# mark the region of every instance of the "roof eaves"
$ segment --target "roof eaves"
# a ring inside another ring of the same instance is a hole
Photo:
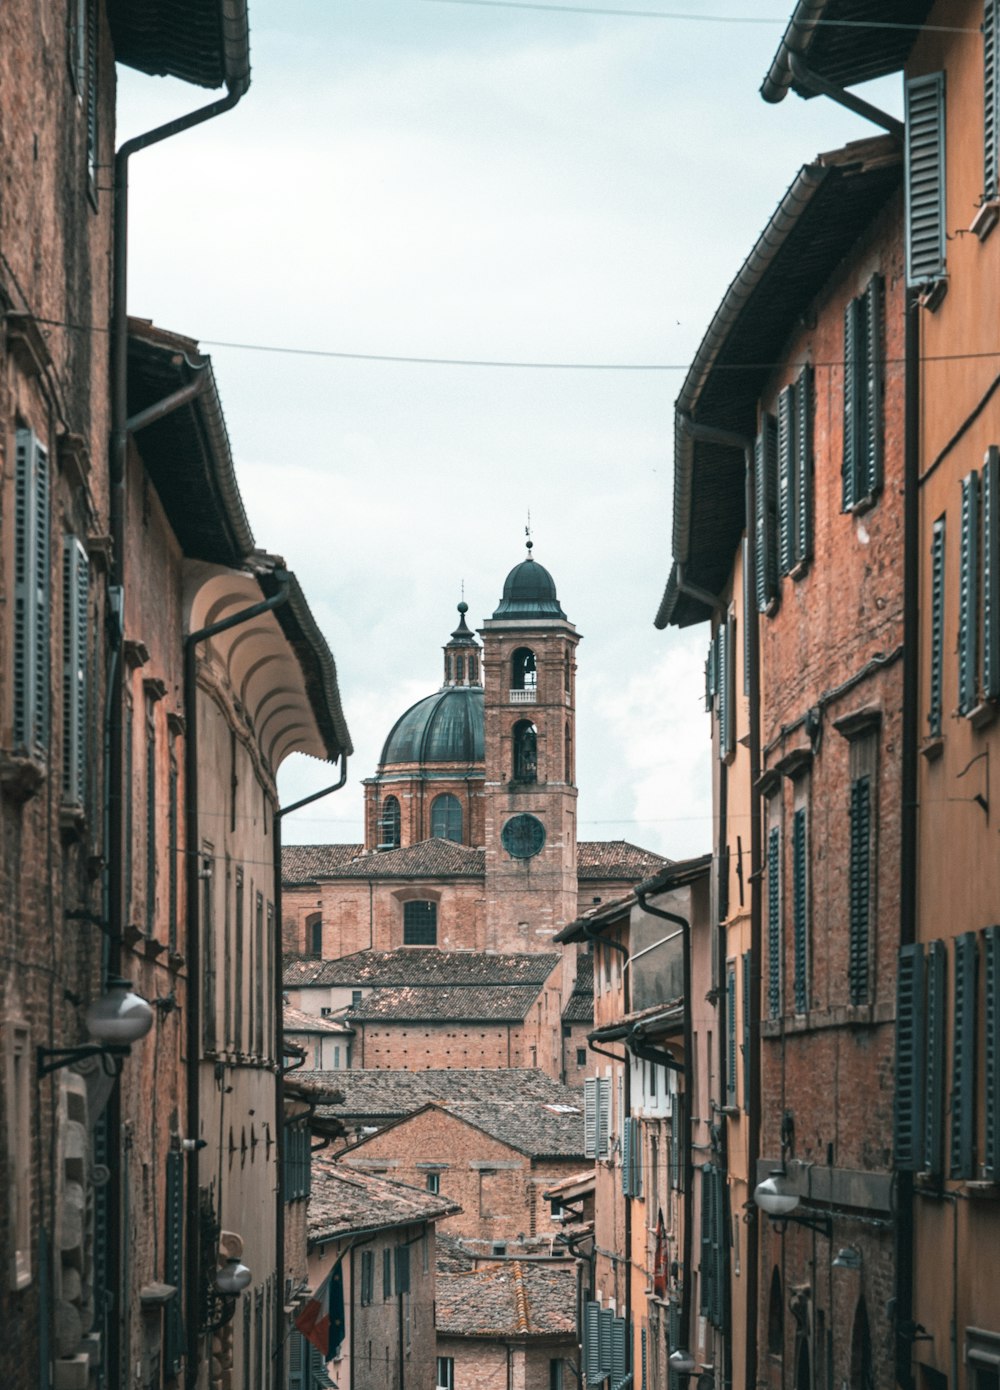
[[[632,908],[637,901],[633,892],[611,903],[603,905],[597,910],[591,910],[568,924],[552,937],[553,941],[561,943],[590,940],[594,931],[601,931],[628,918]]]
[[[795,78],[790,57],[797,55],[822,79],[844,89],[898,71],[904,64],[934,1],[930,0],[798,0],[760,90],[764,100],[773,103],[781,102],[791,88],[804,99],[817,95],[817,91]]]
[[[207,0],[196,5],[187,0],[109,0],[108,13],[116,60],[148,75],[173,77],[206,88],[226,87],[230,93],[240,98],[249,87],[250,79],[248,0]]]

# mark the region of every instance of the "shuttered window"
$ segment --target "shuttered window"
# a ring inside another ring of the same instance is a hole
[[[793,827],[793,938],[794,960],[794,1006],[796,1014],[804,1014],[808,1008],[809,905],[808,874],[807,813],[805,807],[801,807],[794,812]]]
[[[782,949],[781,930],[781,840],[780,826],[771,826],[768,835],[767,866],[767,926],[768,948],[768,1012],[770,1018],[779,1018],[781,1011],[781,953]]]
[[[795,473],[794,468],[796,416],[793,387],[787,386],[780,392],[778,400],[777,466],[778,512],[778,553],[779,571],[782,576],[788,574],[794,566]]]
[[[668,1353],[679,1348],[681,1341],[681,1309],[679,1303],[671,1302],[669,1306],[668,1325]],[[680,1390],[681,1382],[681,1374],[671,1369],[668,1373],[668,1390]]]
[[[86,0],[87,7],[86,22],[86,82],[85,103],[86,129],[86,165],[88,192],[95,205],[97,195],[98,131],[98,0]]]
[[[640,1334],[641,1354],[641,1390],[647,1390],[648,1378],[648,1359],[647,1336],[647,1326],[644,1324],[641,1328]]]
[[[896,1168],[905,1171],[919,1171],[923,1166],[924,1023],[924,957],[922,945],[915,944],[902,947],[898,957],[896,1015],[896,1058],[894,1104],[894,1159]]]
[[[850,794],[849,928],[849,951],[848,970],[850,1002],[855,1005],[867,1002],[870,994],[870,930],[872,899],[872,779],[866,775],[852,779]]]
[[[181,1151],[171,1150],[166,1158],[166,1193],[164,1277],[166,1283],[177,1290],[165,1307],[164,1335],[164,1362],[168,1378],[179,1372],[184,1354],[184,1341],[182,1311],[182,1291],[184,1204],[183,1194],[185,1156]]]
[[[807,364],[801,370],[795,388],[795,415],[796,425],[794,459],[795,499],[795,522],[794,557],[796,566],[802,566],[812,558],[813,536],[813,428],[814,400],[812,367]]]
[[[770,612],[777,596],[778,561],[777,546],[777,424],[773,416],[764,414],[761,431],[756,440],[754,471],[755,511],[754,526],[755,594],[758,610],[763,613]]]
[[[609,1369],[611,1377],[612,1390],[624,1379],[627,1370],[628,1348],[627,1324],[624,1318],[615,1317],[612,1321],[611,1330],[610,1364]]]
[[[930,656],[930,682],[928,706],[928,730],[931,737],[940,737],[942,730],[944,613],[945,609],[945,517],[941,516],[934,524],[931,551],[931,633]]]
[[[728,1225],[725,1210],[725,1185],[722,1170],[715,1164],[710,1163],[702,1165],[701,1251],[700,1311],[716,1328],[723,1325],[725,1298],[724,1278],[725,1274],[724,1252]]]
[[[984,699],[1000,698],[1000,449],[991,445],[985,454],[981,478],[982,542],[982,670]]]
[[[813,413],[812,368],[806,364],[794,384],[788,385],[780,394],[778,400],[777,433],[777,530],[778,569],[781,575],[793,574],[812,556],[812,417]]]
[[[946,245],[945,196],[945,75],[941,72],[908,80],[905,93],[906,151],[905,166],[905,214],[907,281],[909,286],[922,286],[943,276],[945,269]]]
[[[1000,29],[1000,0],[985,0],[983,26],[984,94],[984,200],[996,199],[998,192],[998,129],[1000,125],[1000,87],[997,70],[997,46]]]
[[[288,1202],[308,1198],[311,1187],[311,1135],[309,1129],[299,1124],[291,1125],[285,1124],[283,1128],[284,1140],[283,1165],[283,1180],[284,1200]]]
[[[583,1352],[585,1381],[590,1386],[599,1384],[603,1377],[600,1367],[600,1305],[593,1301],[587,1301],[584,1306]]]
[[[725,760],[734,752],[735,742],[735,674],[734,667],[735,645],[735,620],[730,613],[720,624],[716,634],[717,658],[717,712],[719,724],[719,758]]]
[[[14,675],[14,737],[17,748],[35,758],[45,759],[49,738],[49,652],[51,604],[49,562],[50,530],[50,478],[48,454],[32,431],[21,427],[16,433],[15,492],[14,618],[13,645]]]
[[[977,1025],[976,994],[978,952],[975,932],[967,932],[956,938],[954,943],[955,961],[953,992],[953,1036],[951,1114],[951,1139],[949,1177],[954,1178],[975,1178],[975,1058]]]
[[[609,1150],[611,1085],[610,1078],[586,1078],[584,1084],[584,1134],[585,1156],[591,1158],[607,1158]]]
[[[958,647],[959,669],[959,712],[966,715],[975,706],[977,698],[978,573],[979,503],[978,473],[974,470],[961,480],[961,530],[959,586],[959,626]]]
[[[614,1311],[610,1308],[601,1308],[599,1315],[599,1365],[602,1376],[606,1376],[610,1373],[612,1352],[612,1333],[614,1321]]]
[[[83,809],[86,798],[87,753],[86,740],[87,729],[89,560],[83,546],[75,536],[65,536],[63,544],[63,744],[62,793],[65,804]]]
[[[751,954],[748,950],[742,956],[742,998],[743,1020],[742,1034],[743,1072],[743,1110],[749,1113],[749,1105],[751,1089],[750,1082],[751,1060],[751,1029],[750,1025],[751,1003]]]
[[[943,942],[936,941],[929,944],[926,965],[926,1047],[924,1093],[924,1137],[922,1166],[936,1176],[943,1175],[944,1168],[946,1029],[946,978],[947,952]]]
[[[850,301],[845,308],[844,341],[844,395],[842,473],[842,510],[847,511],[870,505],[881,489],[883,478],[883,407],[885,340],[884,329],[883,281],[881,275],[874,275],[862,295]]]
[[[750,645],[749,638],[750,624],[753,619],[753,608],[751,600],[751,591],[749,561],[749,547],[748,540],[745,535],[742,540],[742,590],[743,678],[743,695],[750,696]]]
[[[640,1121],[633,1117],[627,1117],[624,1122],[622,1134],[622,1190],[625,1195],[636,1197],[641,1196],[643,1191],[642,1172],[642,1131]]]
[[[736,1103],[737,1086],[736,1081],[736,1062],[737,1058],[736,1035],[736,966],[734,961],[727,964],[726,1011],[726,1090],[727,1104],[732,1105]]]
[[[984,1145],[983,1178],[995,1182],[1000,1181],[1000,926],[991,926],[984,931],[985,981],[984,1058],[985,1087],[984,1102]]]

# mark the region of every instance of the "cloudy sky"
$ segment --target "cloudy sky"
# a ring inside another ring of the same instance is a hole
[[[132,159],[130,311],[200,340],[213,358],[248,514],[259,546],[284,556],[297,574],[334,653],[355,751],[348,788],[286,824],[289,842],[361,839],[361,778],[374,771],[387,730],[407,706],[440,685],[441,655],[463,589],[476,625],[496,607],[506,572],[521,559],[529,510],[537,558],[553,573],[564,609],[585,637],[579,651],[577,747],[581,838],[623,838],[678,858],[711,848],[708,725],[701,702],[706,629],[657,633],[652,623],[670,567],[672,400],[713,310],[800,164],[875,129],[825,100],[766,106],[757,89],[785,25],[791,0],[686,0],[687,14],[639,0],[630,13],[458,0],[250,0],[253,85],[234,112]],[[201,103],[195,89],[122,71],[119,140]],[[287,802],[329,782],[329,768],[292,758],[281,775]],[[590,366],[435,365],[324,354]],[[898,107],[895,83],[877,89],[881,103]]]

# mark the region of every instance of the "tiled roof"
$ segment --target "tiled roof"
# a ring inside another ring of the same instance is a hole
[[[578,957],[576,966],[577,974],[574,989],[562,1014],[562,1022],[567,1023],[593,1023],[593,955],[587,954]]]
[[[516,1338],[565,1336],[575,1338],[577,1279],[574,1263],[539,1263],[517,1260],[510,1260],[478,1270],[461,1273],[438,1273],[436,1293],[436,1327],[439,1336]]]
[[[493,984],[480,986],[444,986],[434,987],[408,986],[376,989],[346,1015],[352,1021],[434,1022],[449,1021],[459,1023],[504,1022],[520,1022],[526,1017],[539,994],[540,986],[498,988]]]
[[[582,1160],[584,1156],[584,1115],[582,1094],[566,1088],[566,1095],[558,1101],[531,1100],[514,1102],[486,1101],[447,1102],[440,1105],[443,1110],[493,1138],[533,1158],[569,1158]]]
[[[308,1213],[308,1233],[311,1242],[325,1241],[357,1231],[388,1228],[435,1220],[461,1211],[457,1204],[435,1194],[377,1176],[348,1170],[338,1164],[314,1159]]]
[[[407,847],[375,853],[365,853],[363,845],[336,845],[287,846],[282,849],[282,870],[285,885],[314,882],[320,879],[372,879],[450,876],[483,877],[485,872],[485,852],[439,838],[432,838]]]
[[[476,1265],[476,1256],[465,1248],[460,1237],[453,1236],[442,1231],[437,1233],[435,1245],[435,1261],[438,1277],[442,1273],[455,1273],[471,1271]]]
[[[581,1092],[568,1090],[539,1069],[431,1069],[423,1071],[350,1069],[342,1072],[308,1073],[325,1079],[343,1093],[343,1103],[320,1112],[342,1118],[393,1119],[409,1114],[431,1101],[481,1101],[491,1099],[503,1101],[548,1100],[558,1103],[570,1097],[578,1100]]]
[[[307,986],[347,986],[354,987],[488,985],[542,986],[562,958],[556,953],[499,954],[471,951],[441,951],[434,948],[407,947],[392,951],[364,951],[336,960],[325,961],[292,957],[285,962],[283,983],[286,989]]]
[[[547,1200],[553,1197],[571,1200],[569,1194],[576,1196],[593,1195],[596,1182],[595,1171],[593,1167],[568,1175],[545,1189],[542,1195]]]
[[[671,862],[663,856],[643,849],[623,840],[608,841],[580,841],[577,846],[577,874],[579,880],[623,880],[630,883],[637,883],[657,872]]]
[[[285,1003],[283,1010],[283,1026],[285,1033],[315,1032],[352,1035],[354,1030],[343,1022],[324,1016],[306,1013]]]

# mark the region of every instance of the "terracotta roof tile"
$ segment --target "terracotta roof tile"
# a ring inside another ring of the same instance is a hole
[[[441,1103],[441,1108],[493,1138],[533,1158],[561,1158],[584,1159],[584,1113],[582,1093],[566,1087],[564,1095],[557,1100],[479,1101],[456,1101]]]
[[[317,874],[328,874],[334,871],[334,866],[347,866],[364,852],[364,844],[328,844],[324,845],[282,845],[282,869],[285,885],[313,882]]]
[[[308,1212],[308,1229],[310,1242],[328,1240],[360,1230],[389,1228],[434,1220],[460,1212],[461,1208],[455,1203],[429,1192],[373,1175],[348,1170],[337,1164],[313,1158],[312,1181]]]
[[[458,1023],[505,1022],[521,1022],[526,1016],[540,993],[540,986],[508,987],[498,990],[495,985],[430,987],[410,986],[376,989],[346,1015],[351,1021],[435,1022],[446,1021]]]
[[[444,1272],[438,1273],[436,1295],[436,1328],[439,1336],[467,1336],[509,1338],[566,1336],[574,1338],[577,1287],[575,1266],[570,1263],[539,1263],[511,1260],[477,1270],[457,1273]]]
[[[607,841],[580,841],[577,846],[577,872],[579,880],[621,880],[631,883],[638,883],[670,864],[670,859],[621,840]]]
[[[562,1014],[562,1022],[567,1023],[592,1023],[594,1015],[593,974],[593,955],[587,954],[578,957],[576,979],[573,991]]]
[[[306,1013],[285,1003],[283,1010],[283,1026],[286,1034],[307,1032],[330,1033],[342,1035],[352,1035],[354,1031],[346,1023],[325,1016]]]
[[[335,960],[324,961],[310,958],[288,958],[285,963],[283,981],[285,988],[308,986],[336,986],[369,987],[487,985],[542,986],[562,959],[557,953],[498,954],[472,951],[442,951],[435,948],[406,947],[393,951],[363,951]]]
[[[285,884],[307,883],[330,878],[356,879],[407,878],[426,876],[463,876],[482,877],[485,872],[485,852],[440,838],[433,838],[391,851],[365,853],[363,845],[329,845],[285,846],[282,851],[282,871]]]
[[[542,1071],[534,1069],[431,1069],[423,1071],[351,1069],[343,1072],[312,1073],[343,1093],[343,1102],[318,1113],[346,1119],[388,1120],[408,1115],[431,1101],[490,1100],[522,1101],[532,1099],[562,1102],[568,1095],[579,1099],[580,1091],[569,1091]]]

